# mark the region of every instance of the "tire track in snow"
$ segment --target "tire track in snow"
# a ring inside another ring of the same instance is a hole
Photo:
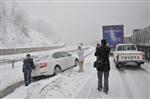
[[[121,92],[121,95],[122,93],[121,98],[128,98],[133,99],[133,96],[130,88],[128,83],[127,82],[125,77],[126,71],[124,71],[117,69],[114,62],[112,56],[110,59],[111,66],[110,77],[112,76],[112,77],[116,76],[115,77],[119,79],[117,80],[116,78],[115,83],[116,81],[115,85],[116,83],[119,84],[115,86],[117,86],[116,90],[117,89]],[[120,87],[122,88],[117,88],[119,87]],[[119,92],[118,95],[120,95]],[[110,81],[111,83],[111,80]],[[118,81],[120,82],[117,82]]]
[[[128,84],[124,76],[126,72],[125,71],[121,71],[117,69],[116,68],[115,64],[112,57],[110,57],[110,64],[111,68],[110,72],[110,76],[109,80],[110,84],[110,94],[112,94],[108,97],[113,98],[111,97],[116,98],[131,98],[132,99],[133,97],[132,92],[131,94],[131,89],[130,89]],[[108,94],[109,96],[109,93]]]
[[[91,75],[91,77],[89,79],[80,91],[79,94],[76,96],[75,99],[78,99],[78,98],[90,98],[93,97],[94,94],[91,94],[93,90],[93,89],[97,90],[97,87],[94,86],[96,81],[97,82],[97,79],[94,77],[95,75]],[[100,98],[99,96],[98,98]],[[94,82],[94,83],[93,82]]]
[[[97,90],[97,86],[98,78],[97,80],[97,76],[96,72],[93,76],[94,80],[91,81],[93,81],[92,86],[92,88],[89,95],[88,94],[88,99],[93,99],[102,98],[99,91]]]
[[[134,97],[135,98],[142,98],[141,95],[141,94],[137,88],[136,84],[133,78],[131,73],[127,72],[125,78],[131,90]]]
[[[150,98],[149,94],[150,90],[150,86],[149,88],[150,83],[149,78],[150,76],[149,75],[145,75],[145,71],[144,73],[140,68],[139,70],[131,71],[128,72],[128,76],[129,74],[131,78],[129,79],[133,79],[134,84],[135,86],[133,87],[136,87],[135,91],[136,89],[138,93],[137,94],[139,93],[140,94],[136,97],[141,98],[145,98],[143,99],[147,98],[145,99]]]
[[[119,72],[117,71],[119,70],[116,70],[115,66],[110,67],[112,68],[110,72],[109,81],[109,90],[107,95],[103,95],[104,98],[125,98],[130,97],[132,96],[128,94],[126,89],[125,86],[128,86],[124,84],[124,81],[121,76]]]
[[[122,81],[123,79],[123,83],[127,94],[129,98],[139,98],[137,99],[141,98],[139,99],[143,98],[142,99],[146,97],[146,99],[148,98],[145,96],[148,96],[148,92],[150,92],[150,91],[145,89],[146,87],[145,88],[146,84],[148,88],[148,85],[150,85],[150,82],[149,82],[148,82],[150,75],[149,77],[148,67],[147,69],[142,67],[140,69],[136,69],[138,68],[132,70],[132,68],[129,69],[125,68],[127,70],[123,71],[119,71],[119,76],[120,74]]]

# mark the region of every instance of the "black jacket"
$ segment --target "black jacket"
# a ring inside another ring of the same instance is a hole
[[[32,71],[32,69],[35,69],[34,63],[32,58],[26,58],[25,60],[24,58],[23,65],[23,70],[21,71],[26,72],[27,70]]]
[[[110,69],[109,55],[110,53],[110,47],[106,46],[101,46],[97,48],[96,49],[95,55],[99,61],[99,59],[102,59],[103,61],[103,66],[98,66],[97,69],[99,71],[109,71]]]

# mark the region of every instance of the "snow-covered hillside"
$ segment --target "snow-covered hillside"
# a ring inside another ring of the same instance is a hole
[[[40,47],[51,46],[52,43],[42,35],[43,34],[36,31],[31,29],[28,24],[29,24],[29,19],[24,10],[19,6],[18,6],[16,2],[0,2],[0,35],[0,42],[1,48],[9,48],[32,47]]]

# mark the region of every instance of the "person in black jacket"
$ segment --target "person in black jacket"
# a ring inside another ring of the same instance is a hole
[[[104,39],[102,39],[101,42],[101,46],[96,49],[95,55],[97,58],[97,60],[102,60],[102,65],[100,65],[96,67],[98,72],[97,71],[98,79],[98,91],[102,91],[102,77],[104,74],[104,86],[103,90],[107,95],[109,88],[108,80],[109,76],[110,66],[109,57],[110,51],[110,47],[107,46],[107,41]]]
[[[101,47],[99,43],[97,43],[96,50],[96,52],[98,51],[100,47]],[[98,60],[98,56],[97,53],[95,53],[95,57],[96,55]]]
[[[24,74],[24,78],[25,86],[28,86],[31,82],[31,75],[32,69],[35,69],[34,63],[32,58],[30,58],[30,54],[27,54],[25,59],[23,61],[23,70],[22,70]]]

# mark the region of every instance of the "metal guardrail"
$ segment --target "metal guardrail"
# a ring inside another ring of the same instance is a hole
[[[4,59],[0,60],[1,65],[2,64],[7,63],[11,63],[19,61],[21,61],[26,57],[19,57],[21,58],[11,59]],[[36,58],[39,56],[30,56],[35,59]]]
[[[77,49],[73,49],[75,50],[71,50],[67,51],[68,53],[73,54],[77,53]],[[86,50],[90,48],[88,47],[84,48],[82,49],[85,50]]]
[[[28,53],[35,52],[44,51],[51,50],[59,48],[65,47],[65,45],[60,45],[62,46],[57,46],[43,47],[39,47],[25,48],[21,48],[13,49],[15,48],[11,49],[0,49],[0,55],[10,55],[17,54]]]
[[[137,45],[138,50],[144,52],[145,54],[145,59],[149,61],[150,61],[150,46]]]
[[[19,54],[28,53],[35,52],[44,51],[56,49],[61,48],[66,46],[64,45],[60,46],[56,46],[48,47],[40,47],[36,48],[38,47],[32,48],[24,48],[10,49],[0,49],[0,55],[8,55]],[[14,66],[15,62],[19,61],[23,61],[24,57],[19,57],[21,58],[13,59],[1,59],[0,61],[0,65],[8,63],[10,64],[11,63],[12,64],[12,68],[14,68]],[[32,58],[37,58],[37,56],[32,56]]]

